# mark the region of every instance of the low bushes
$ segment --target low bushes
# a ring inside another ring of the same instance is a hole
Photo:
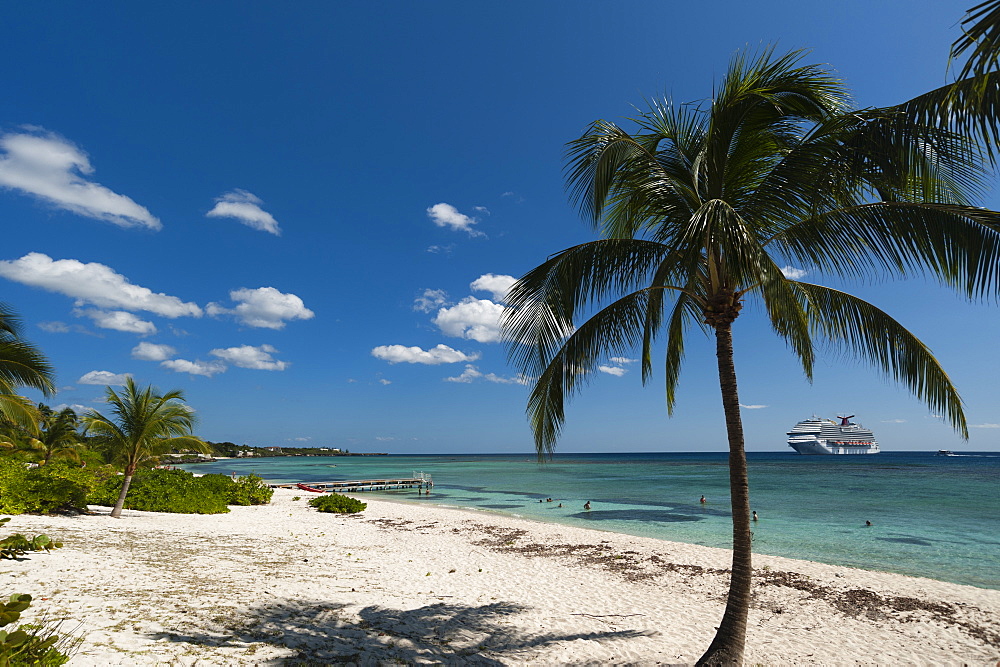
[[[229,513],[228,505],[256,505],[269,503],[274,491],[258,476],[250,475],[234,480],[225,475],[211,474],[195,477],[192,473],[180,470],[153,469],[138,471],[133,478],[125,502],[124,508],[148,511],[201,514]],[[88,499],[91,504],[113,506],[117,501],[124,477],[117,476],[108,480],[94,491]]]
[[[321,512],[340,513],[355,513],[363,511],[368,505],[356,499],[335,493],[328,493],[312,498],[307,503]]]
[[[81,467],[66,463],[51,463],[29,469],[22,461],[0,457],[0,514],[47,514],[85,512],[88,504],[115,506],[125,478],[111,466]],[[258,475],[248,475],[234,480],[224,475],[211,474],[198,477],[183,470],[151,469],[138,471],[133,477],[124,506],[129,509],[161,512],[211,514],[229,512],[228,505],[259,505],[269,503],[274,492]]]
[[[105,469],[82,468],[66,463],[53,463],[28,469],[21,461],[0,458],[0,514],[47,514],[86,511],[87,497],[109,471]]]
[[[204,483],[189,472],[178,470],[155,469],[138,471],[133,477],[123,506],[128,509],[173,513],[212,514],[229,512],[226,493],[220,490],[220,486],[214,479]],[[108,480],[94,491],[89,498],[91,504],[114,506],[118,499],[124,480],[124,476],[117,476]]]

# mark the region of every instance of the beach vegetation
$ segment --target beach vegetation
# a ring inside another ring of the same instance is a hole
[[[229,505],[262,505],[267,504],[271,501],[274,491],[261,477],[255,474],[237,477],[229,493]]]
[[[180,449],[207,453],[211,450],[206,443],[192,434],[195,418],[193,411],[185,403],[183,394],[179,389],[162,394],[150,386],[140,389],[129,376],[120,392],[109,386],[106,390],[105,401],[111,408],[111,415],[107,416],[95,410],[89,411],[83,418],[87,433],[95,436],[95,445],[103,450],[110,460],[122,466],[124,475],[118,498],[111,512],[112,517],[120,517],[133,477],[140,466],[155,464],[161,455]]]
[[[221,475],[208,475],[196,478],[192,473],[181,470],[155,469],[144,469],[136,472],[131,481],[129,492],[125,498],[122,507],[135,510],[172,513],[205,514],[225,513],[230,511],[228,507],[229,489],[215,478],[222,477],[228,485],[233,485],[232,480]],[[89,497],[90,504],[116,507],[122,495],[121,490],[125,482],[125,475],[114,475],[103,482]]]
[[[43,533],[30,538],[19,532],[0,539],[0,559],[16,560],[29,551],[49,551],[53,549],[62,547],[62,543],[53,540]],[[0,518],[0,528],[10,521],[10,517]]]
[[[682,363],[692,330],[712,339],[729,449],[733,558],[727,606],[715,637],[699,664],[742,663],[751,593],[751,509],[733,343],[733,328],[746,302],[758,302],[763,318],[799,360],[806,378],[811,381],[818,348],[855,355],[906,387],[965,438],[969,432],[959,393],[929,348],[885,311],[842,290],[840,284],[869,277],[924,277],[973,298],[996,294],[1000,277],[1000,214],[974,205],[986,175],[984,149],[953,119],[910,113],[903,107],[854,109],[844,84],[823,67],[803,64],[804,51],[778,55],[770,47],[757,54],[737,53],[710,101],[679,105],[668,99],[651,101],[623,126],[599,119],[567,147],[567,182],[571,198],[601,237],[559,252],[522,277],[506,296],[510,307],[501,325],[512,359],[526,377],[534,378],[527,409],[539,458],[551,455],[565,420],[564,403],[591,380],[605,360],[639,351],[643,383],[654,375],[654,355],[662,350],[667,412],[673,414]]]
[[[58,625],[54,626],[44,622],[40,624],[21,624],[12,630],[0,629],[0,666],[5,667],[17,665],[37,665],[41,667],[54,667],[67,663],[83,639],[70,635],[62,636],[57,633]],[[33,596],[26,594],[12,594],[6,602],[0,602],[0,628],[19,621],[22,612],[29,608]]]
[[[252,474],[234,479],[228,476],[219,474],[207,474],[197,478],[198,483],[211,489],[225,498],[228,505],[239,505],[243,506],[256,505],[261,505],[269,503],[273,495],[273,490],[260,476]]]
[[[321,512],[340,513],[357,513],[366,509],[367,504],[356,499],[335,493],[326,493],[308,500],[308,504]]]
[[[0,512],[8,514],[35,514],[84,513],[86,509],[88,495],[109,472],[105,469],[84,468],[65,462],[54,462],[46,466],[27,467],[24,462],[13,458],[0,458]]]

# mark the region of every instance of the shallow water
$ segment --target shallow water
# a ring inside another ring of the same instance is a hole
[[[752,507],[761,519],[754,524],[754,549],[760,553],[905,574],[1000,590],[1000,452],[939,458],[930,452],[887,452],[869,456],[802,456],[792,453],[748,453]],[[552,522],[728,549],[732,545],[726,457],[724,453],[640,453],[636,454],[556,454],[553,461],[540,465],[532,455],[416,455],[234,459],[186,467],[200,473],[256,473],[273,482],[310,482],[406,476],[417,470],[432,474],[435,485],[430,496],[418,495],[416,489],[360,494],[498,512]],[[589,512],[582,507],[588,499],[593,505]]]

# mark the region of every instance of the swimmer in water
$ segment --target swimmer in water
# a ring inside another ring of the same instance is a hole
[[[752,513],[752,520],[754,521],[758,521],[758,516],[755,510]]]
[[[590,510],[591,508],[591,503],[589,500],[585,503],[584,508],[586,510]]]
[[[707,501],[704,495],[702,495],[700,499],[700,503],[705,504],[703,503],[707,503]]]

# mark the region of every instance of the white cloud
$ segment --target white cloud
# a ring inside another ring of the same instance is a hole
[[[205,310],[211,315],[231,314],[242,323],[252,327],[276,329],[284,328],[286,321],[298,319],[306,320],[314,317],[315,313],[304,306],[302,299],[292,293],[283,293],[272,287],[263,287],[255,289],[241,288],[230,292],[230,298],[240,304],[230,310],[217,303],[209,303]]]
[[[465,231],[471,236],[484,236],[486,235],[472,227],[477,224],[477,220],[461,213],[453,206],[444,202],[433,205],[426,210],[428,215],[435,225],[442,227],[447,227],[455,231]]]
[[[893,423],[897,424],[902,423],[906,423],[907,420],[903,419],[891,419],[889,420],[884,420],[880,423]]]
[[[471,296],[464,299],[453,307],[440,309],[433,321],[445,334],[450,336],[475,340],[482,343],[495,342],[500,341],[500,330],[499,321],[505,310],[504,306],[488,300],[481,300]]]
[[[442,254],[450,255],[455,246],[454,244],[448,244],[446,245],[432,245],[427,248],[427,252],[434,254]]]
[[[70,404],[62,403],[50,407],[56,413],[68,408],[73,410],[78,415],[82,415],[91,409],[90,407],[80,404]]]
[[[395,441],[397,438],[390,436],[375,436],[375,440],[381,442],[386,442]]]
[[[473,210],[478,211],[476,212],[484,213],[487,215],[491,215],[491,214],[487,207],[485,206],[478,205],[473,207]]]
[[[749,404],[751,405],[744,404],[740,404],[741,408],[753,410],[759,409],[763,409],[769,407],[768,405],[758,404]]]
[[[290,364],[287,362],[275,360],[271,355],[279,351],[272,346],[265,344],[258,347],[247,345],[222,349],[213,349],[209,353],[238,367],[259,370],[284,371]]]
[[[459,383],[471,383],[476,380],[480,379],[495,383],[506,384],[515,384],[524,385],[528,384],[528,380],[524,376],[510,377],[499,376],[493,373],[482,373],[475,365],[469,364],[465,368],[462,374],[458,376],[444,378],[444,381]]]
[[[144,227],[154,230],[161,230],[162,224],[149,211],[132,200],[86,178],[94,172],[87,155],[72,143],[51,133],[8,133],[0,136],[0,148],[4,151],[0,156],[0,186],[19,191],[36,197],[59,208],[84,216],[109,222],[122,227]]]
[[[382,378],[378,380],[379,383],[383,385],[388,385],[392,384],[392,381]]]
[[[372,356],[393,363],[413,363],[433,365],[440,364],[473,361],[479,358],[479,354],[466,354],[442,344],[440,344],[426,351],[419,347],[408,347],[401,345],[386,345],[373,348],[371,352]]]
[[[608,360],[614,363],[620,365],[635,363],[639,360],[625,357],[612,357]]]
[[[67,324],[59,321],[48,321],[46,322],[39,322],[38,327],[47,332],[52,333],[69,333],[71,329]]]
[[[1000,424],[992,423],[984,423],[982,424],[970,425],[970,428],[995,429],[1000,428]]]
[[[487,291],[491,293],[496,301],[505,302],[507,294],[517,279],[512,276],[506,275],[497,275],[490,273],[481,276],[470,284],[470,288],[474,291]]]
[[[87,373],[78,379],[78,384],[99,385],[123,385],[130,374],[118,374],[108,371],[99,371],[95,370]]]
[[[807,275],[808,271],[790,266],[786,266],[781,268],[782,274],[787,278],[793,280],[798,280],[806,275]]]
[[[184,359],[164,360],[160,365],[176,372],[187,373],[193,375],[200,375],[210,377],[215,374],[224,372],[226,368],[225,364],[213,361],[205,362],[198,360],[192,362]]]
[[[199,306],[162,293],[154,293],[150,289],[133,284],[107,266],[97,263],[84,263],[74,259],[54,260],[45,254],[32,252],[16,260],[0,260],[0,276],[19,283],[40,288],[76,299],[75,306],[93,305],[103,309],[140,310],[171,318],[185,316],[200,317],[203,313]]]
[[[598,370],[604,373],[620,377],[627,373],[627,369],[620,367],[609,366],[603,365],[599,365]]]
[[[443,290],[438,290],[426,289],[421,296],[415,299],[413,309],[422,312],[429,312],[447,302],[447,293]]]
[[[144,336],[154,334],[158,331],[154,324],[126,311],[107,311],[96,309],[75,309],[74,314],[90,318],[97,327],[130,333],[134,333]]]
[[[141,360],[152,361],[163,361],[174,355],[176,352],[175,348],[164,344],[157,344],[146,342],[140,342],[137,346],[132,349],[131,354],[132,358]]]
[[[227,217],[236,219],[243,224],[254,229],[280,236],[281,231],[278,223],[272,215],[261,208],[262,200],[248,191],[236,189],[222,195],[216,199],[216,206],[207,213],[207,217]]]

